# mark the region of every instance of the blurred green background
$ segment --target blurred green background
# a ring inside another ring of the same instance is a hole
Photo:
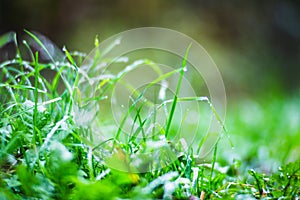
[[[233,138],[233,142],[242,158],[252,163],[267,162],[268,158],[276,159],[282,162],[300,158],[299,152],[300,130],[300,101],[298,96],[300,85],[300,1],[286,0],[246,1],[230,0],[232,1],[176,0],[115,0],[111,1],[93,0],[78,1],[66,0],[0,0],[0,34],[11,30],[21,32],[24,28],[39,32],[48,37],[61,48],[66,45],[68,49],[86,52],[90,52],[94,46],[95,35],[99,35],[100,41],[120,32],[137,27],[150,26],[164,27],[179,31],[195,39],[205,48],[216,63],[224,79],[229,106],[227,118],[228,129]],[[235,156],[227,156],[228,159]]]
[[[80,1],[62,0],[32,0],[28,1],[22,0],[0,0],[0,34],[12,30],[21,32],[24,28],[39,32],[47,36],[61,48],[64,44],[71,50],[76,50],[88,52],[93,48],[93,38],[98,34],[101,41],[115,34],[135,27],[150,26],[164,27],[180,31],[197,40],[210,54],[222,72],[229,95],[245,95],[259,92],[268,93],[275,90],[294,91],[299,89],[300,81],[300,1],[239,1],[235,0],[231,1],[175,0],[153,0],[149,1],[143,0],[115,0],[111,1],[91,0]]]

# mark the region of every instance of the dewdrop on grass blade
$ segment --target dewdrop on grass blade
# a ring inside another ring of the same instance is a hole
[[[183,69],[184,72],[187,72],[188,71],[188,67],[186,65]]]
[[[166,96],[166,91],[168,87],[168,82],[166,80],[162,80],[161,85],[161,87],[159,91],[159,98],[160,100],[164,100]]]
[[[50,65],[50,69],[53,70],[55,70],[55,65],[51,63]]]

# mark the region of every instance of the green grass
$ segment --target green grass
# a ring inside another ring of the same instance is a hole
[[[244,101],[229,108],[226,125],[236,150],[232,150],[226,137],[221,137],[210,156],[204,159],[199,159],[197,149],[184,147],[184,142],[176,142],[167,139],[177,127],[185,126],[185,121],[175,124],[174,111],[181,101],[208,101],[200,97],[182,98],[178,97],[186,60],[184,57],[181,67],[168,73],[160,72],[153,61],[145,60],[132,62],[115,76],[101,80],[97,88],[97,98],[91,97],[79,102],[78,96],[83,94],[77,88],[80,81],[79,70],[84,54],[70,52],[64,47],[65,59],[57,62],[36,35],[27,31],[32,41],[36,42],[49,58],[47,62],[40,61],[41,52],[35,52],[27,45],[25,49],[21,50],[13,32],[0,38],[0,46],[13,41],[17,49],[15,59],[3,61],[0,65],[1,92],[0,119],[0,199],[258,199],[298,199],[300,194],[300,167],[298,145],[300,137],[299,120],[299,114],[295,110],[299,109],[298,99],[274,98],[264,99],[259,103]],[[133,69],[138,68],[141,63],[151,66],[158,73],[158,78],[141,90],[132,90],[129,85],[125,85],[133,94],[132,104],[122,116],[121,126],[111,130],[106,122],[99,122],[112,137],[104,141],[98,141],[93,130],[77,123],[73,111],[75,104],[84,107],[86,101],[99,101],[105,105],[106,95],[116,84],[122,82],[122,78]],[[145,167],[149,170],[139,173],[139,167],[131,164],[129,155],[137,156],[136,159],[141,159],[139,152],[145,152],[150,139],[154,143],[160,140],[164,136],[163,145],[174,145],[178,155],[160,169],[151,164]],[[146,92],[157,83],[175,74],[179,75],[176,93],[173,98],[162,101],[150,116],[143,115],[142,108],[146,106],[153,106],[154,102],[145,100]],[[166,127],[155,127],[158,133],[149,138],[145,137],[146,131],[157,119],[155,114],[161,109],[168,110]],[[135,127],[131,127],[129,137],[124,139],[121,134],[129,116],[133,116]],[[121,165],[120,168],[129,172],[122,172],[109,166]],[[101,54],[97,51],[94,62],[101,60]],[[23,59],[25,50],[31,59]],[[54,71],[52,79],[44,75]],[[207,104],[213,114],[217,114],[208,102]]]

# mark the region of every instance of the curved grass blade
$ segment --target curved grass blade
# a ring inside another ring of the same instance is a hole
[[[182,82],[184,74],[184,71],[186,67],[187,59],[188,55],[191,45],[192,44],[190,44],[187,49],[184,56],[180,70],[180,74],[177,85],[176,90],[173,101],[172,106],[170,111],[169,116],[167,120],[165,135],[166,138],[168,138],[168,136],[172,121],[176,107],[178,96],[180,92]]]

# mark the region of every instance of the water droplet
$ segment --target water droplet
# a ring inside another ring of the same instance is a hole
[[[55,63],[56,66],[59,66],[60,63],[57,61]]]
[[[115,39],[115,44],[118,45],[121,43],[121,39],[119,37],[116,41]]]
[[[183,69],[184,72],[187,72],[188,70],[187,66],[186,65]]]
[[[166,141],[164,140],[166,140],[165,135],[161,135],[159,136],[160,140]]]
[[[18,76],[17,81],[18,82],[20,82],[20,78]]]
[[[120,57],[115,61],[118,62],[124,62],[125,63],[129,61],[129,58],[127,57]]]
[[[51,70],[54,70],[55,69],[55,65],[51,64],[50,67]]]

